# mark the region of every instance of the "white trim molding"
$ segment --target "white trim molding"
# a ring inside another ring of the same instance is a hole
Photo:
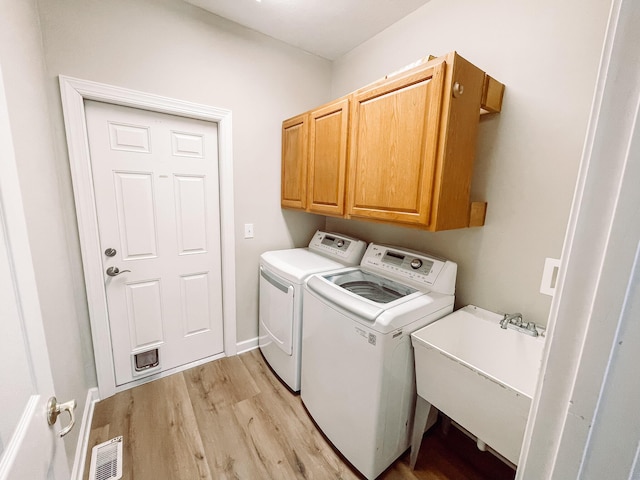
[[[88,448],[91,429],[91,425],[96,403],[100,400],[97,388],[88,389],[82,421],[79,432],[73,468],[71,475],[71,480],[82,480],[85,468],[85,461]]]
[[[221,246],[224,341],[225,355],[236,355],[235,256],[232,134],[232,116],[231,111],[103,84],[60,75],[59,80],[76,209],[96,365],[99,392],[101,398],[109,397],[121,389],[116,388],[107,313],[107,307],[100,254],[97,217],[94,196],[84,102],[90,100],[198,119],[217,123],[219,136],[219,159]]]
[[[243,341],[237,343],[237,348],[236,350],[238,355],[244,353],[248,352],[257,348],[259,344],[258,337],[255,337],[250,339]]]

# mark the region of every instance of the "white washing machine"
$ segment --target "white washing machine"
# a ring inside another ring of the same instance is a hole
[[[452,262],[417,252],[371,243],[368,248],[359,267],[313,275],[306,282],[303,315],[301,398],[311,416],[337,449],[368,479],[374,479],[409,447],[415,397],[415,373],[410,333],[450,313],[453,309],[457,265]]]
[[[316,231],[307,248],[300,248],[266,252],[260,256],[259,327],[259,347],[266,360],[278,376],[295,392],[300,391],[300,359],[303,288],[303,282],[311,274],[344,268],[348,265],[358,265],[366,248],[366,242],[345,235]]]

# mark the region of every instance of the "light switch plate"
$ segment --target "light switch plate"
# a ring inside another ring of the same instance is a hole
[[[540,289],[540,293],[552,296],[555,294],[557,279],[558,270],[560,266],[560,259],[546,258],[541,283]]]
[[[252,224],[245,224],[244,227],[244,238],[246,239],[250,238],[254,238],[254,225]]]

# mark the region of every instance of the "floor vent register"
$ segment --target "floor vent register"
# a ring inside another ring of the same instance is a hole
[[[118,480],[122,478],[123,439],[123,437],[119,436],[95,446],[92,450],[90,471],[89,480]]]

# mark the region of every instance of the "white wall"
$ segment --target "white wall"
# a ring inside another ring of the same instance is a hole
[[[407,228],[383,226],[358,221],[328,220],[327,228],[363,236],[367,239],[402,245],[443,255],[459,263],[457,305],[474,304],[499,312],[521,311],[527,320],[546,325],[551,298],[538,293],[545,258],[560,256],[587,123],[610,4],[610,0],[515,2],[504,0],[432,0],[415,12],[334,62],[332,97],[342,95],[429,54],[439,55],[454,50],[505,84],[506,90],[502,113],[481,120],[471,199],[488,201],[487,224],[481,228],[438,233],[422,232]]]

